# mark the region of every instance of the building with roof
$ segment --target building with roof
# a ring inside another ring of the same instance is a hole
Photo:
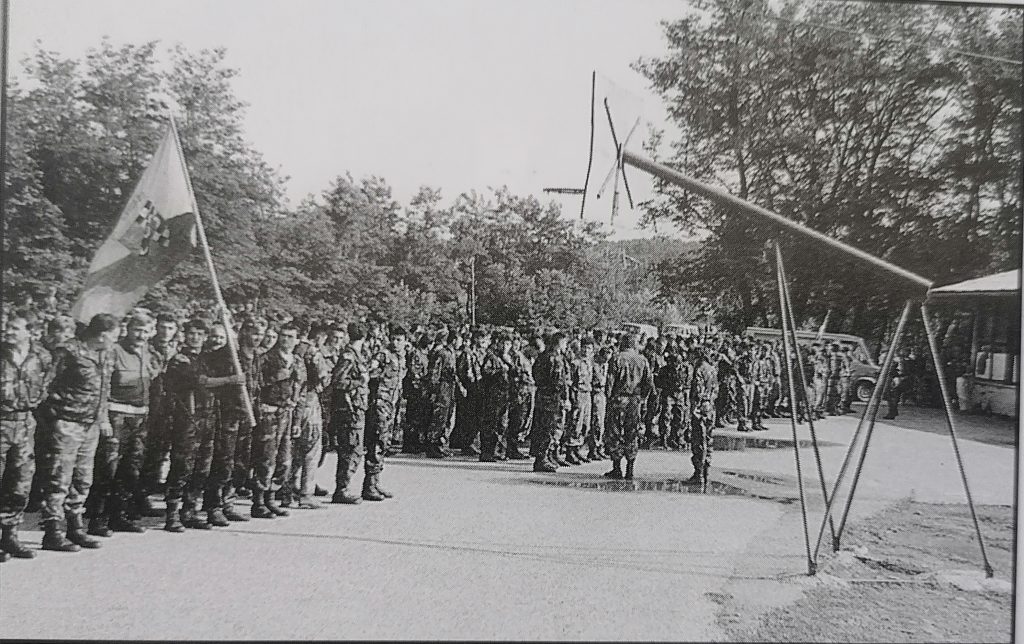
[[[971,327],[969,360],[963,374],[958,374],[956,385],[961,409],[1019,417],[1020,342],[1021,326],[1021,271],[1017,269],[933,288],[928,293],[928,303],[937,307],[949,308],[969,315]]]

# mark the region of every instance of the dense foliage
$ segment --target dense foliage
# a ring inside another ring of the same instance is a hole
[[[994,59],[1022,60],[1022,11],[974,7],[760,0],[708,0],[687,18],[664,23],[667,53],[634,64],[666,102],[673,128],[657,134],[650,150],[674,167],[943,284],[1021,265],[1021,66]],[[708,234],[700,253],[682,265],[666,266],[661,284],[668,294],[687,288],[717,303],[723,323],[736,328],[775,320],[777,301],[773,256],[765,242],[778,236],[784,246],[797,316],[812,324],[831,310],[830,327],[878,339],[906,292],[886,275],[843,260],[833,252],[776,231],[759,220],[713,207],[707,200],[659,182],[659,197],[647,205],[647,217]],[[962,51],[981,53],[989,58],[962,55]]]
[[[167,114],[176,114],[196,194],[228,303],[256,300],[263,310],[340,318],[378,317],[403,322],[466,322],[471,316],[470,296],[475,282],[477,322],[502,325],[616,325],[624,321],[682,321],[689,309],[659,298],[650,265],[625,261],[597,225],[579,223],[561,215],[558,207],[500,189],[481,194],[470,191],[446,202],[438,190],[424,187],[406,204],[398,203],[384,177],[355,178],[343,171],[322,191],[293,208],[284,207],[283,179],[245,139],[242,128],[245,105],[234,96],[231,83],[236,71],[225,65],[225,50],[190,52],[177,46],[162,57],[156,43],[118,47],[105,40],[82,60],[69,60],[41,48],[25,63],[10,97],[9,166],[5,188],[4,297],[10,301],[40,294],[48,284],[58,286],[58,299],[68,305],[77,296],[89,260],[107,234],[166,126]],[[152,291],[143,303],[159,308],[209,304],[213,293],[199,251]],[[682,243],[661,239],[629,250],[645,258],[683,252]]]

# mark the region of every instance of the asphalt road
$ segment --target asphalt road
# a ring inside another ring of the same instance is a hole
[[[716,452],[712,476],[717,483],[706,496],[675,483],[691,473],[688,453],[642,452],[637,483],[608,488],[600,476],[608,462],[573,467],[554,475],[533,474],[527,462],[484,464],[468,460],[440,461],[400,456],[389,461],[382,480],[398,497],[389,501],[292,512],[292,517],[235,524],[230,528],[174,535],[155,528],[141,535],[117,534],[99,550],[73,554],[41,552],[36,559],[0,565],[0,638],[293,639],[310,638],[495,639],[621,639],[704,640],[724,637],[716,623],[717,598],[726,591],[759,610],[795,599],[805,585],[806,558],[791,448]],[[944,503],[963,502],[963,492],[946,436],[879,424],[850,521],[854,522],[901,498]],[[975,501],[1007,505],[1013,502],[1014,450],[965,440],[963,446]],[[826,480],[833,480],[856,422],[852,416],[823,422],[818,429]],[[817,475],[809,470],[804,476],[814,533],[823,507]],[[791,431],[787,420],[775,420],[766,434],[785,440]],[[22,534],[35,547],[41,538],[33,515]],[[321,485],[330,487],[333,456],[320,472]],[[814,466],[812,449],[799,450],[805,468]]]

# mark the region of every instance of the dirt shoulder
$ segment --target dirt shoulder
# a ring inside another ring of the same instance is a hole
[[[990,561],[995,569],[995,582],[983,581],[980,553],[967,506],[929,504],[906,501],[889,508],[865,522],[850,525],[844,538],[844,550],[824,561],[818,577],[794,581],[807,589],[795,602],[758,615],[726,596],[720,603],[719,622],[729,640],[746,641],[928,642],[943,641],[980,642],[1010,642],[1013,596],[1005,589],[1013,579],[1014,513],[1010,506],[981,506],[977,510]]]

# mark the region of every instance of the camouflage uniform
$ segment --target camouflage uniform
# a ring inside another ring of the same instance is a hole
[[[661,371],[662,411],[660,432],[662,436],[682,447],[689,443],[690,427],[690,388],[693,375],[693,367],[685,357],[671,351],[666,357],[666,364]]]
[[[718,354],[717,367],[718,386],[716,387],[717,395],[717,404],[715,417],[713,421],[716,427],[722,427],[727,419],[737,417],[740,412],[739,402],[740,388],[736,368],[736,357],[730,349],[726,349]]]
[[[535,359],[532,369],[533,378],[537,388],[535,415],[531,430],[531,456],[538,460],[546,458],[554,463],[554,454],[557,449],[564,429],[566,409],[568,405],[569,376],[563,355],[553,347],[549,347]]]
[[[46,419],[47,472],[43,484],[44,497],[41,515],[41,523],[56,522],[69,515],[80,516],[93,481],[93,470],[96,451],[101,433],[111,434],[108,411],[110,382],[113,365],[109,350],[93,351],[81,340],[71,340],[54,351],[52,370],[53,378],[49,396],[41,408],[40,416]]]
[[[362,353],[350,345],[344,349],[338,360],[332,375],[332,408],[331,421],[335,426],[335,431],[338,441],[338,456],[336,474],[336,495],[347,490],[364,454],[364,442],[365,420],[369,395],[368,379],[369,375],[367,363]]]
[[[695,470],[695,474],[705,480],[710,463],[713,444],[712,435],[715,415],[714,402],[718,397],[719,377],[716,367],[705,359],[697,368],[694,374],[691,396],[693,407],[693,425],[691,431],[692,456],[691,460]]]
[[[532,364],[524,352],[514,350],[511,372],[511,398],[509,412],[509,428],[506,443],[508,452],[518,451],[520,442],[524,440],[529,436],[533,419],[536,387],[532,372]]]
[[[429,372],[429,379],[431,390],[431,415],[426,448],[441,450],[446,448],[454,425],[455,415],[455,399],[459,384],[457,379],[454,350],[446,345],[440,345],[435,351],[430,361]]]
[[[96,518],[127,519],[130,512],[130,503],[137,495],[144,455],[150,399],[150,384],[161,368],[160,358],[150,352],[148,344],[142,340],[133,346],[122,340],[111,350],[112,369],[109,408],[110,434],[101,433],[97,449],[93,486],[86,504],[90,516]]]
[[[603,450],[606,426],[607,408],[607,393],[606,389],[608,376],[608,361],[603,362],[594,362],[592,376],[592,393],[590,434],[584,438],[589,446],[589,453],[592,455]]]
[[[403,450],[410,452],[420,451],[426,441],[426,437],[430,422],[429,369],[429,357],[427,349],[413,346],[409,349],[406,355],[406,374],[403,384],[403,388],[406,400],[405,429],[405,435],[403,439]]]
[[[366,417],[366,426],[365,441],[366,445],[365,472],[367,476],[380,474],[384,468],[384,458],[389,450],[394,418],[401,394],[402,376],[402,362],[399,355],[385,347],[380,349],[375,356],[369,376],[369,406]]]
[[[833,350],[827,354],[828,358],[828,395],[826,403],[826,410],[829,415],[838,415],[841,413],[844,388],[842,377],[844,362],[842,352]]]
[[[236,440],[229,481],[223,494],[225,508],[229,507],[237,496],[237,491],[248,486],[253,454],[253,434],[256,428],[249,423],[247,418],[239,417],[236,433]],[[261,415],[258,401],[259,393],[262,387],[262,363],[265,354],[261,355],[253,348],[239,345],[238,350],[238,357],[246,382],[246,393],[249,397],[256,424],[260,422]],[[245,402],[239,399],[239,403]]]
[[[642,401],[651,396],[654,389],[653,377],[650,362],[632,348],[618,353],[610,360],[607,386],[610,406],[608,423],[605,440],[608,453],[613,460],[621,460],[623,456],[629,461],[635,460],[639,446]]]
[[[11,345],[4,344],[0,349],[0,525],[7,527],[20,525],[29,497],[36,465],[34,452],[36,421],[33,413],[46,396],[51,376],[51,355],[44,349],[32,342],[21,364],[16,363]]]
[[[755,372],[756,380],[755,384],[754,417],[754,429],[764,429],[763,419],[771,415],[770,400],[775,379],[773,362],[766,353],[757,359]]]
[[[647,399],[641,401],[646,435],[652,438],[658,436],[660,415],[662,411],[660,405],[662,398],[660,387],[655,383],[654,387]],[[658,374],[664,366],[666,361],[660,350],[655,347],[640,354],[647,360],[651,370],[652,376]]]
[[[285,354],[276,348],[263,355],[261,370],[262,379],[259,397],[261,414],[258,430],[254,433],[253,468],[252,487],[254,491],[263,492],[284,488],[290,484],[292,429],[293,412],[301,399],[307,376],[304,361],[293,353]]]
[[[592,359],[581,356],[571,363],[571,386],[570,391],[571,415],[568,427],[569,433],[566,443],[570,448],[578,448],[583,446],[585,438],[591,434],[593,377],[594,364]]]
[[[459,380],[466,392],[464,396],[457,401],[457,409],[454,429],[451,442],[452,446],[472,451],[478,443],[483,409],[483,399],[481,386],[483,354],[476,346],[467,346],[457,355],[456,368]]]
[[[845,352],[842,357],[840,370],[841,408],[842,413],[847,413],[851,411],[851,406],[854,392],[853,391],[852,375],[853,369],[853,360],[852,356],[849,352]]]
[[[205,420],[197,413],[197,409],[202,410],[205,404],[206,391],[197,384],[199,353],[185,347],[173,357],[167,365],[163,377],[163,408],[169,413],[170,467],[167,477],[165,500],[169,505],[179,503],[185,497],[188,486],[192,480],[200,431],[199,424]]]
[[[296,493],[303,498],[312,497],[315,490],[315,473],[320,459],[323,440],[323,419],[320,394],[330,386],[331,365],[314,344],[306,342],[299,345],[294,352],[295,356],[303,361],[306,377],[300,400],[293,413],[292,425],[292,459],[288,489]]]
[[[178,352],[177,342],[158,342],[154,340],[149,343],[150,353],[159,360],[159,369],[150,383],[149,396],[149,409],[142,465],[140,471],[140,481],[136,491],[136,500],[140,501],[159,486],[163,464],[170,452],[173,432],[171,403],[165,394],[164,373],[170,361]]]
[[[481,460],[487,461],[506,458],[507,436],[509,430],[510,404],[512,393],[512,365],[501,355],[491,350],[484,359],[481,369],[482,374],[481,389],[483,404],[483,424],[481,432]]]

